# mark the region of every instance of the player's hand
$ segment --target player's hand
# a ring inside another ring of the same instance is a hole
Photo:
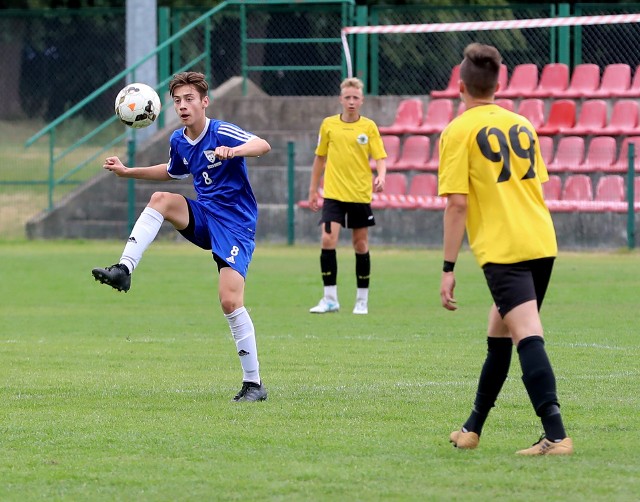
[[[376,192],[382,192],[384,191],[385,183],[385,178],[381,176],[377,176],[374,181],[374,188]]]
[[[319,209],[319,203],[318,205],[319,196],[317,192],[310,194],[308,201],[309,203],[309,207],[312,211],[317,212]]]
[[[454,290],[455,286],[455,277],[453,272],[442,273],[440,293],[441,297],[441,302],[443,307],[448,310],[453,311],[457,310],[457,303],[453,295]]]
[[[123,176],[127,168],[125,167],[117,156],[116,156],[106,158],[104,163],[103,168],[112,172],[118,176]]]
[[[234,148],[225,146],[218,146],[214,151],[215,157],[220,160],[226,160],[231,159],[235,157],[235,152]]]

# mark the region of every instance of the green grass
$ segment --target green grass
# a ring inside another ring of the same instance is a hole
[[[242,376],[227,325],[216,301],[216,271],[208,254],[188,245],[158,242],[150,248],[135,275],[131,292],[123,295],[92,281],[90,268],[115,262],[123,243],[85,242],[0,242],[2,277],[0,284],[0,500],[191,500],[367,501],[376,500],[506,500],[620,501],[639,500],[640,486],[638,320],[640,261],[637,253],[561,254],[543,310],[548,352],[554,366],[566,426],[577,450],[571,458],[517,458],[514,452],[535,442],[541,430],[521,383],[517,358],[476,451],[459,451],[448,445],[448,434],[467,418],[485,351],[486,317],[490,300],[483,277],[470,253],[462,254],[457,270],[459,311],[451,314],[439,306],[439,251],[374,249],[369,316],[351,315],[355,290],[353,251],[339,248],[341,313],[315,317],[306,312],[320,297],[319,250],[314,247],[271,247],[259,244],[250,270],[245,299],[257,330],[262,375],[270,393],[267,403],[230,403]]]

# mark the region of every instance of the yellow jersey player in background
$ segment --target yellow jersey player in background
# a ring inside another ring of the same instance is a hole
[[[336,312],[340,309],[337,290],[337,260],[336,249],[341,227],[352,228],[352,243],[355,252],[357,291],[353,314],[367,314],[370,273],[371,269],[367,228],[376,224],[371,208],[372,188],[379,192],[384,190],[386,170],[386,154],[377,125],[374,121],[360,115],[360,109],[364,101],[362,81],[356,78],[347,78],[341,83],[340,102],[343,113],[325,118],[321,124],[309,189],[309,206],[314,212],[319,210],[319,193],[320,181],[324,172],[324,200],[320,222],[322,229],[320,262],[325,294],[318,304],[310,309],[311,313]],[[373,180],[369,157],[375,159],[377,176]]]
[[[507,377],[511,361],[512,345],[516,345],[522,371],[522,379],[536,414],[541,418],[544,436],[531,447],[517,452],[521,455],[568,455],[573,453],[572,441],[566,434],[560,412],[555,378],[545,347],[539,311],[549,283],[557,248],[554,225],[543,198],[542,183],[548,180],[548,174],[541,156],[537,134],[528,119],[493,104],[498,86],[498,76],[502,58],[496,47],[474,43],[466,47],[460,69],[460,93],[467,110],[443,131],[440,142],[439,195],[447,197],[444,219],[444,261],[440,290],[442,306],[449,310],[456,310],[454,268],[466,229],[469,244],[484,274],[494,302],[489,312],[487,356],[480,374],[475,401],[471,414],[460,430],[451,433],[450,440],[457,448],[472,449],[477,447],[484,423]]]

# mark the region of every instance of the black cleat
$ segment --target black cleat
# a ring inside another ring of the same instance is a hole
[[[261,384],[263,383],[258,384],[253,382],[243,382],[241,390],[238,393],[233,399],[234,402],[249,401],[253,402],[258,401],[265,401],[267,398],[267,392],[266,388]]]
[[[108,285],[117,290],[126,292],[130,289],[131,281],[131,275],[127,267],[122,264],[117,264],[104,268],[94,268],[92,271],[92,275],[94,276],[95,280]]]

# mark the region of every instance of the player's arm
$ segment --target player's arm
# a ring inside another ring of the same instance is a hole
[[[380,192],[384,191],[386,175],[386,158],[376,160],[376,176],[374,180],[374,188],[376,192]]]
[[[445,263],[443,268],[440,291],[442,306],[448,310],[457,310],[456,301],[454,297],[455,277],[452,264],[456,263],[462,243],[464,237],[467,211],[467,194],[449,194],[447,198],[447,204],[444,213],[444,232],[443,236],[444,260]]]
[[[234,147],[224,146],[218,146],[214,152],[217,159],[226,160],[236,157],[258,157],[267,153],[271,150],[270,144],[265,140],[256,136],[245,143]]]
[[[309,206],[313,211],[317,211],[319,209],[318,200],[319,196],[318,192],[321,178],[325,169],[327,157],[325,156],[315,155],[312,167],[311,178],[309,188]]]
[[[129,168],[124,165],[117,156],[113,157],[108,157],[103,165],[103,168],[112,172],[119,177],[158,181],[164,181],[172,179],[167,172],[167,163],[146,167],[135,167]]]

